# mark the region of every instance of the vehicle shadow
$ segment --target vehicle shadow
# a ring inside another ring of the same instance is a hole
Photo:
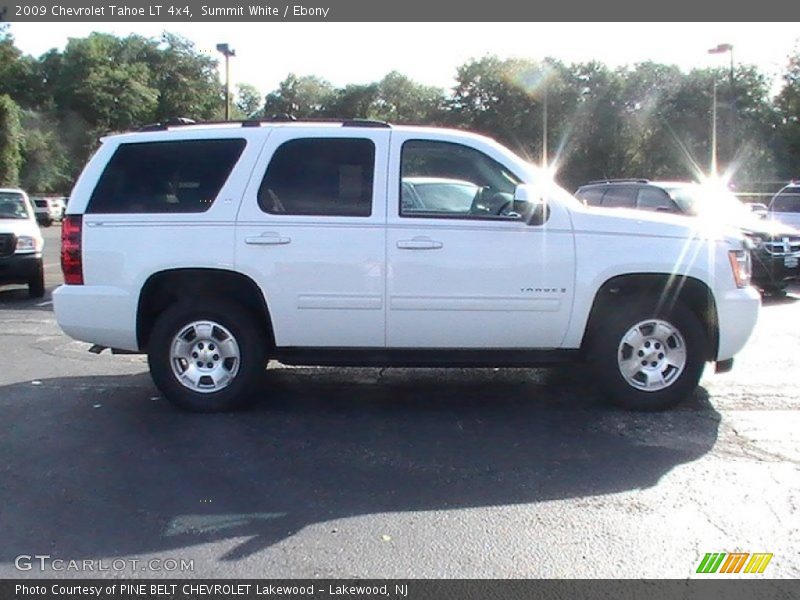
[[[571,367],[553,371],[473,370],[269,369],[259,394],[266,398],[251,410],[232,414],[196,415],[179,412],[158,396],[147,374],[116,377],[72,377],[0,387],[0,481],[0,562],[11,563],[20,552],[43,553],[62,559],[99,558],[165,552],[216,540],[239,538],[246,540],[216,559],[224,562],[250,556],[310,525],[345,517],[386,512],[443,510],[532,503],[607,494],[650,487],[675,466],[700,458],[715,445],[720,418],[701,387],[686,405],[666,413],[635,413],[599,407],[592,386],[575,381]]]
[[[800,300],[800,286],[794,285],[787,288],[786,293],[780,294],[774,294],[762,295],[762,306],[767,307],[784,305],[796,303]]]
[[[52,311],[52,292],[54,287],[48,286],[44,297],[40,298],[29,298],[27,286],[7,285],[0,286],[0,287],[0,311],[7,310],[39,310]]]

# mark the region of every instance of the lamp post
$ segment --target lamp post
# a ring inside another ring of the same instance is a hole
[[[225,56],[225,121],[229,120],[230,116],[230,80],[229,61],[230,57],[236,56],[235,50],[231,49],[228,43],[220,43],[216,45],[216,49]]]
[[[713,82],[712,129],[711,169],[712,175],[717,176],[717,82],[715,77]],[[729,85],[730,87],[731,127],[733,119],[734,89],[734,70],[733,45],[729,43],[722,43],[708,50],[708,54],[720,54],[729,53],[730,57]],[[731,141],[731,155],[733,155],[733,141]]]

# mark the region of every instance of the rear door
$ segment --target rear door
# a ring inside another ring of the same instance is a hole
[[[251,178],[239,212],[236,236],[236,267],[258,283],[264,293],[272,319],[276,344],[280,347],[383,347],[385,343],[385,195],[389,130],[349,127],[323,127],[310,130],[290,127],[275,127],[268,140]]]

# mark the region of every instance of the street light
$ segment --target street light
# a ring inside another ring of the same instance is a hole
[[[220,43],[216,45],[216,50],[223,54],[225,58],[225,121],[229,120],[230,116],[230,80],[229,61],[230,57],[236,56],[235,50],[231,49],[228,43]]]
[[[729,77],[731,90],[733,89],[734,81],[734,68],[733,45],[728,43],[724,43],[716,45],[716,47],[708,50],[708,54],[719,54],[730,53],[730,66]]]
[[[711,170],[713,176],[717,176],[717,82],[715,77],[713,83],[712,112]],[[734,98],[733,85],[734,87],[734,70],[733,45],[729,43],[722,43],[708,50],[708,54],[719,54],[730,53],[730,70],[729,74],[730,92],[731,116],[732,123],[732,117]]]

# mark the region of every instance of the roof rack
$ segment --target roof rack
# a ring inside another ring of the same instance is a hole
[[[376,128],[392,128],[388,122],[366,119],[318,119],[312,118],[299,120],[289,114],[278,114],[266,119],[221,120],[203,121],[197,121],[184,117],[170,118],[161,122],[149,124],[139,128],[138,132],[160,131],[175,127],[194,125],[239,125],[243,127],[259,127],[263,124],[282,122],[290,122],[316,124],[339,124],[343,127]]]
[[[613,179],[605,179],[589,181],[586,185],[596,184],[613,183],[649,183],[649,179],[635,178],[615,178]]]

